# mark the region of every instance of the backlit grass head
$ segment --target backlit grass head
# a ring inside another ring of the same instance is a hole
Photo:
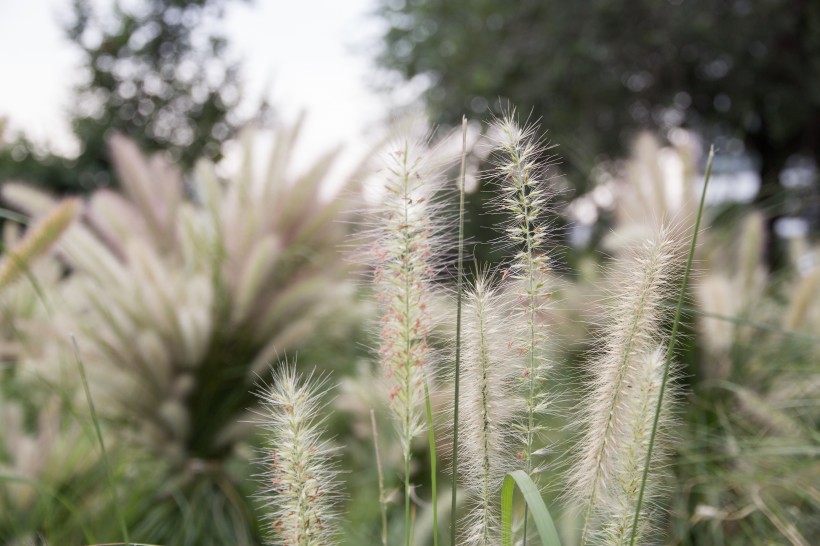
[[[495,206],[506,214],[506,222],[502,225],[503,243],[513,251],[503,275],[516,283],[518,304],[508,320],[508,330],[511,344],[524,359],[520,375],[526,406],[527,418],[523,426],[524,458],[528,472],[532,472],[536,438],[543,429],[537,415],[547,412],[551,400],[542,390],[548,374],[551,362],[544,357],[544,348],[549,336],[543,317],[544,310],[551,297],[551,288],[547,278],[552,264],[546,246],[552,232],[547,215],[550,195],[548,170],[555,158],[546,154],[550,148],[539,136],[539,126],[532,124],[522,126],[517,123],[514,111],[495,121],[491,128],[494,136],[493,178],[498,191]]]
[[[325,432],[324,421],[327,415],[323,401],[325,382],[310,375],[303,379],[298,377],[294,367],[286,363],[273,376],[271,384],[262,386],[257,393],[262,404],[259,414],[266,434],[262,464],[265,470],[262,474],[263,488],[260,497],[264,503],[265,519],[269,524],[269,544],[295,546],[323,546],[338,543],[340,515],[338,505],[342,495],[335,458],[336,448],[322,436]]]
[[[462,544],[481,545],[496,545],[500,539],[500,489],[506,473],[524,466],[523,452],[519,449],[523,441],[520,425],[525,415],[525,406],[520,398],[519,376],[521,356],[509,342],[509,323],[510,301],[485,274],[480,274],[465,296],[463,311],[463,339],[461,371],[460,419],[458,432],[462,455],[459,459],[459,479],[471,496],[462,534]]]
[[[580,423],[583,433],[570,474],[570,487],[576,501],[585,507],[582,543],[628,544],[632,533],[632,519],[636,509],[664,368],[665,326],[669,323],[673,310],[666,302],[678,287],[682,248],[678,240],[667,231],[662,231],[655,239],[646,241],[617,266],[611,304],[603,322],[597,346],[588,364],[590,383],[580,411]],[[650,502],[659,482],[656,472],[665,452],[656,446],[653,452],[645,500]],[[669,429],[671,396],[666,395],[659,422],[661,433]],[[640,517],[637,538],[647,529],[646,518]],[[641,511],[645,515],[648,503],[644,503]]]
[[[389,385],[390,406],[396,418],[400,441],[408,452],[410,440],[424,429],[423,420],[424,382],[431,353],[428,340],[434,320],[430,306],[431,283],[441,268],[440,252],[443,246],[444,233],[437,196],[443,185],[443,178],[430,163],[431,152],[424,141],[408,140],[396,142],[386,155],[385,165],[380,174],[384,190],[382,203],[372,217],[370,229],[370,255],[381,318],[379,326],[379,356],[383,373]]]
[[[0,262],[0,289],[11,284],[24,275],[31,262],[48,251],[69,227],[80,209],[80,202],[76,199],[70,198],[64,200],[49,213],[34,224],[20,241],[12,249],[7,249]]]

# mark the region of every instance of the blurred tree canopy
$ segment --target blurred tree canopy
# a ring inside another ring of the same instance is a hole
[[[720,2],[705,0],[639,0],[634,2],[533,0],[506,2],[498,0],[466,0],[456,3],[439,0],[381,0],[379,11],[389,24],[379,63],[407,79],[424,78],[429,82],[424,98],[433,120],[446,125],[457,125],[463,112],[481,113],[495,106],[487,101],[509,98],[521,111],[541,118],[553,141],[561,143],[561,153],[575,172],[585,173],[601,159],[623,154],[628,138],[639,128],[662,130],[680,126],[740,139],[758,164],[763,183],[762,198],[778,190],[778,176],[791,154],[803,154],[820,164],[820,2],[809,0],[731,0]],[[583,191],[588,176],[572,181]]]
[[[200,157],[218,159],[222,142],[231,137],[243,122],[233,110],[239,102],[238,63],[227,57],[227,41],[218,26],[228,0],[152,0],[128,3],[126,8],[117,1],[109,14],[100,14],[89,0],[74,0],[74,18],[64,27],[68,36],[83,52],[82,82],[75,90],[75,105],[70,113],[72,127],[82,148],[77,158],[64,158],[39,149],[23,136],[0,150],[0,179],[21,178],[63,192],[82,192],[114,183],[106,139],[114,132],[121,132],[136,140],[144,151],[167,150],[185,169]]]

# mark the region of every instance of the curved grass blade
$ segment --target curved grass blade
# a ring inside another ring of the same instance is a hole
[[[27,225],[31,222],[30,218],[24,215],[5,208],[0,207],[0,219],[6,219],[20,224]]]
[[[537,487],[529,476],[521,469],[507,474],[504,480],[502,488],[502,546],[512,546],[511,520],[512,505],[515,486],[517,485],[526,502],[528,510],[532,513],[532,519],[536,525],[542,546],[560,546],[560,540],[553,521]]]

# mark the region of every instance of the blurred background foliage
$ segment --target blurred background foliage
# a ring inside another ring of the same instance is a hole
[[[77,218],[45,255],[26,264],[26,274],[0,290],[0,537],[4,544],[79,544],[121,539],[114,508],[119,503],[134,539],[163,544],[260,544],[262,535],[254,500],[253,383],[270,362],[299,353],[299,368],[331,370],[339,384],[329,425],[343,451],[348,487],[346,543],[376,544],[381,530],[369,411],[376,407],[388,494],[397,498],[400,458],[383,407],[385,396],[368,359],[369,290],[356,286],[338,248],[348,243],[356,213],[374,199],[361,189],[370,171],[362,166],[334,193],[325,187],[338,154],[314,151],[310,164],[294,169],[301,125],[275,126],[274,146],[262,150],[244,124],[268,120],[271,108],[260,104],[249,117],[239,114],[240,64],[228,56],[220,24],[228,0],[153,0],[117,8],[104,19],[87,0],[77,0],[66,32],[84,55],[84,76],[71,117],[82,150],[76,158],[60,157],[19,136],[5,142],[0,119],[0,196],[3,208],[3,260],[25,240],[27,226],[61,205],[64,194],[84,194]],[[704,142],[717,142],[719,158],[707,220],[697,256],[700,272],[691,290],[681,359],[688,390],[667,504],[659,515],[673,545],[811,544],[820,520],[820,275],[818,174],[820,138],[820,6],[807,0],[612,2],[378,0],[377,16],[385,23],[379,77],[386,88],[415,83],[433,123],[459,126],[462,114],[479,121],[514,104],[522,117],[539,118],[562,163],[550,168],[559,197],[555,223],[567,226],[556,253],[555,305],[547,315],[555,335],[547,353],[559,363],[557,389],[573,389],[607,288],[609,257],[654,228],[659,218],[678,218],[680,233],[689,233],[702,172]],[[112,503],[79,381],[69,334],[75,333],[110,447],[120,500]],[[469,194],[471,256],[499,260],[487,191]],[[473,187],[482,187],[486,153],[478,142],[484,126],[470,126],[468,166]],[[560,451],[572,443],[569,413],[552,418],[553,463],[560,469]],[[546,492],[565,537],[572,537],[573,520],[563,509],[558,486]],[[430,544],[430,513],[422,501],[417,514],[416,545]],[[427,458],[413,458],[414,483],[427,484]],[[219,163],[229,143],[236,144],[232,168]],[[390,510],[391,533],[401,533],[400,509]],[[434,407],[446,407],[446,384],[433,393]],[[760,181],[750,194],[742,181],[748,170]],[[426,502],[430,493],[423,485],[415,493]]]
[[[64,23],[64,32],[82,53],[82,83],[77,86],[70,116],[72,129],[81,147],[77,157],[65,158],[38,146],[21,135],[0,150],[0,179],[17,178],[63,193],[85,193],[117,183],[106,141],[115,132],[126,134],[147,151],[165,150],[183,169],[190,169],[199,158],[218,160],[222,155],[222,144],[236,135],[239,128],[252,120],[264,121],[271,112],[266,104],[259,105],[252,116],[244,117],[236,111],[242,95],[238,60],[228,55],[226,37],[219,26],[228,0],[160,0],[114,5],[113,13],[104,13],[89,0],[73,0],[73,17]]]
[[[808,200],[798,188],[790,200],[780,180],[785,167],[808,162],[816,172],[820,154],[820,4],[804,0],[728,1],[689,0],[641,1],[624,4],[603,0],[585,2],[468,0],[457,5],[441,0],[380,0],[379,12],[388,24],[378,62],[393,75],[386,80],[390,86],[398,79],[417,81],[423,88],[424,102],[433,122],[452,126],[460,124],[462,112],[479,116],[514,103],[521,114],[539,120],[552,141],[560,144],[560,156],[567,175],[568,199],[593,189],[596,169],[605,161],[622,157],[640,130],[651,130],[667,139],[675,128],[696,130],[707,142],[717,142],[720,152],[749,159],[762,183],[754,201],[766,211],[768,232],[773,235],[775,221],[784,216],[801,216],[811,223],[815,235],[820,227],[817,184],[810,185]],[[774,236],[769,249],[771,264],[782,263]]]

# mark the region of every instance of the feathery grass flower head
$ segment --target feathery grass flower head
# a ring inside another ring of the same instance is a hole
[[[534,124],[522,127],[513,119],[516,113],[512,112],[503,118],[495,121],[492,127],[494,136],[493,175],[500,193],[496,203],[497,207],[508,213],[508,219],[503,227],[505,241],[515,252],[510,271],[514,278],[527,279],[547,271],[549,266],[549,259],[544,249],[549,233],[549,227],[546,216],[550,194],[547,184],[549,180],[548,170],[554,163],[555,157],[547,154],[551,147],[538,137],[539,126]]]
[[[342,496],[335,459],[336,449],[322,437],[325,432],[323,412],[326,407],[322,401],[326,380],[309,375],[306,379],[298,378],[294,366],[285,363],[279,371],[273,373],[273,381],[256,392],[261,400],[261,425],[267,433],[262,463],[266,467],[263,473],[264,487],[261,496],[266,512],[264,518],[270,522],[270,545],[321,546],[336,544],[338,540],[340,516],[338,506]]]
[[[651,352],[637,355],[626,380],[628,394],[620,403],[613,418],[619,421],[612,424],[615,429],[613,438],[611,482],[603,488],[597,516],[603,524],[596,536],[601,543],[611,545],[626,545],[630,543],[635,513],[647,454],[664,371],[665,346],[661,345]],[[655,446],[650,463],[650,475],[646,485],[645,500],[650,502],[660,489],[659,468],[665,456],[663,446]],[[638,520],[638,527],[635,531],[637,544],[641,543],[651,529],[649,519],[652,509],[649,503],[643,502]],[[661,431],[669,430],[674,394],[667,391],[663,399],[660,416]]]
[[[516,350],[508,343],[509,301],[492,283],[487,274],[479,274],[472,288],[465,294],[463,316],[464,321],[461,372],[461,394],[458,403],[461,416],[458,433],[461,452],[459,459],[459,476],[464,486],[471,494],[470,509],[466,517],[461,544],[486,545],[498,544],[500,538],[500,491],[506,473],[524,465],[513,447],[522,444],[518,427],[524,409],[518,398],[518,376],[520,368],[514,364],[520,359]]]
[[[663,327],[668,321],[672,312],[663,302],[675,290],[681,262],[681,244],[665,229],[653,240],[636,249],[632,258],[621,263],[611,311],[607,316],[596,351],[588,366],[591,382],[580,420],[584,433],[579,445],[575,463],[570,470],[570,487],[575,500],[585,507],[583,542],[592,527],[601,527],[604,534],[592,533],[593,537],[606,544],[623,543],[602,538],[620,536],[628,542],[632,529],[629,521],[627,528],[616,531],[623,522],[634,515],[655,414],[660,384],[664,371],[665,336]],[[653,488],[658,482],[656,474],[664,450],[654,449],[645,499],[651,501]],[[659,423],[661,434],[669,427],[669,405],[671,397],[666,396]]]
[[[387,154],[384,176],[384,196],[381,209],[373,216],[371,255],[378,300],[381,310],[379,358],[389,386],[390,405],[397,420],[400,440],[408,454],[411,439],[423,430],[424,385],[430,353],[428,338],[434,321],[428,303],[431,280],[437,275],[439,266],[436,256],[442,246],[443,228],[438,213],[441,206],[435,197],[442,188],[443,179],[429,161],[430,152],[425,142],[404,140]]]
[[[21,241],[0,260],[0,288],[11,284],[21,277],[31,262],[49,250],[61,236],[71,224],[77,214],[80,204],[76,198],[70,198],[64,200],[49,213],[30,228]]]
[[[535,415],[548,411],[550,399],[539,387],[546,379],[550,363],[542,354],[548,337],[543,324],[543,312],[551,296],[551,290],[547,278],[550,268],[550,258],[544,249],[550,232],[546,214],[549,198],[547,171],[555,157],[546,156],[549,147],[538,136],[539,126],[531,124],[521,127],[515,120],[514,110],[493,124],[495,136],[494,175],[499,192],[497,206],[507,213],[507,220],[503,228],[504,241],[514,251],[505,274],[517,283],[518,306],[512,317],[513,344],[524,358],[520,376],[524,387],[528,414],[524,437],[526,445],[524,451],[527,471],[533,471],[533,456],[535,437],[543,430],[536,420]]]

